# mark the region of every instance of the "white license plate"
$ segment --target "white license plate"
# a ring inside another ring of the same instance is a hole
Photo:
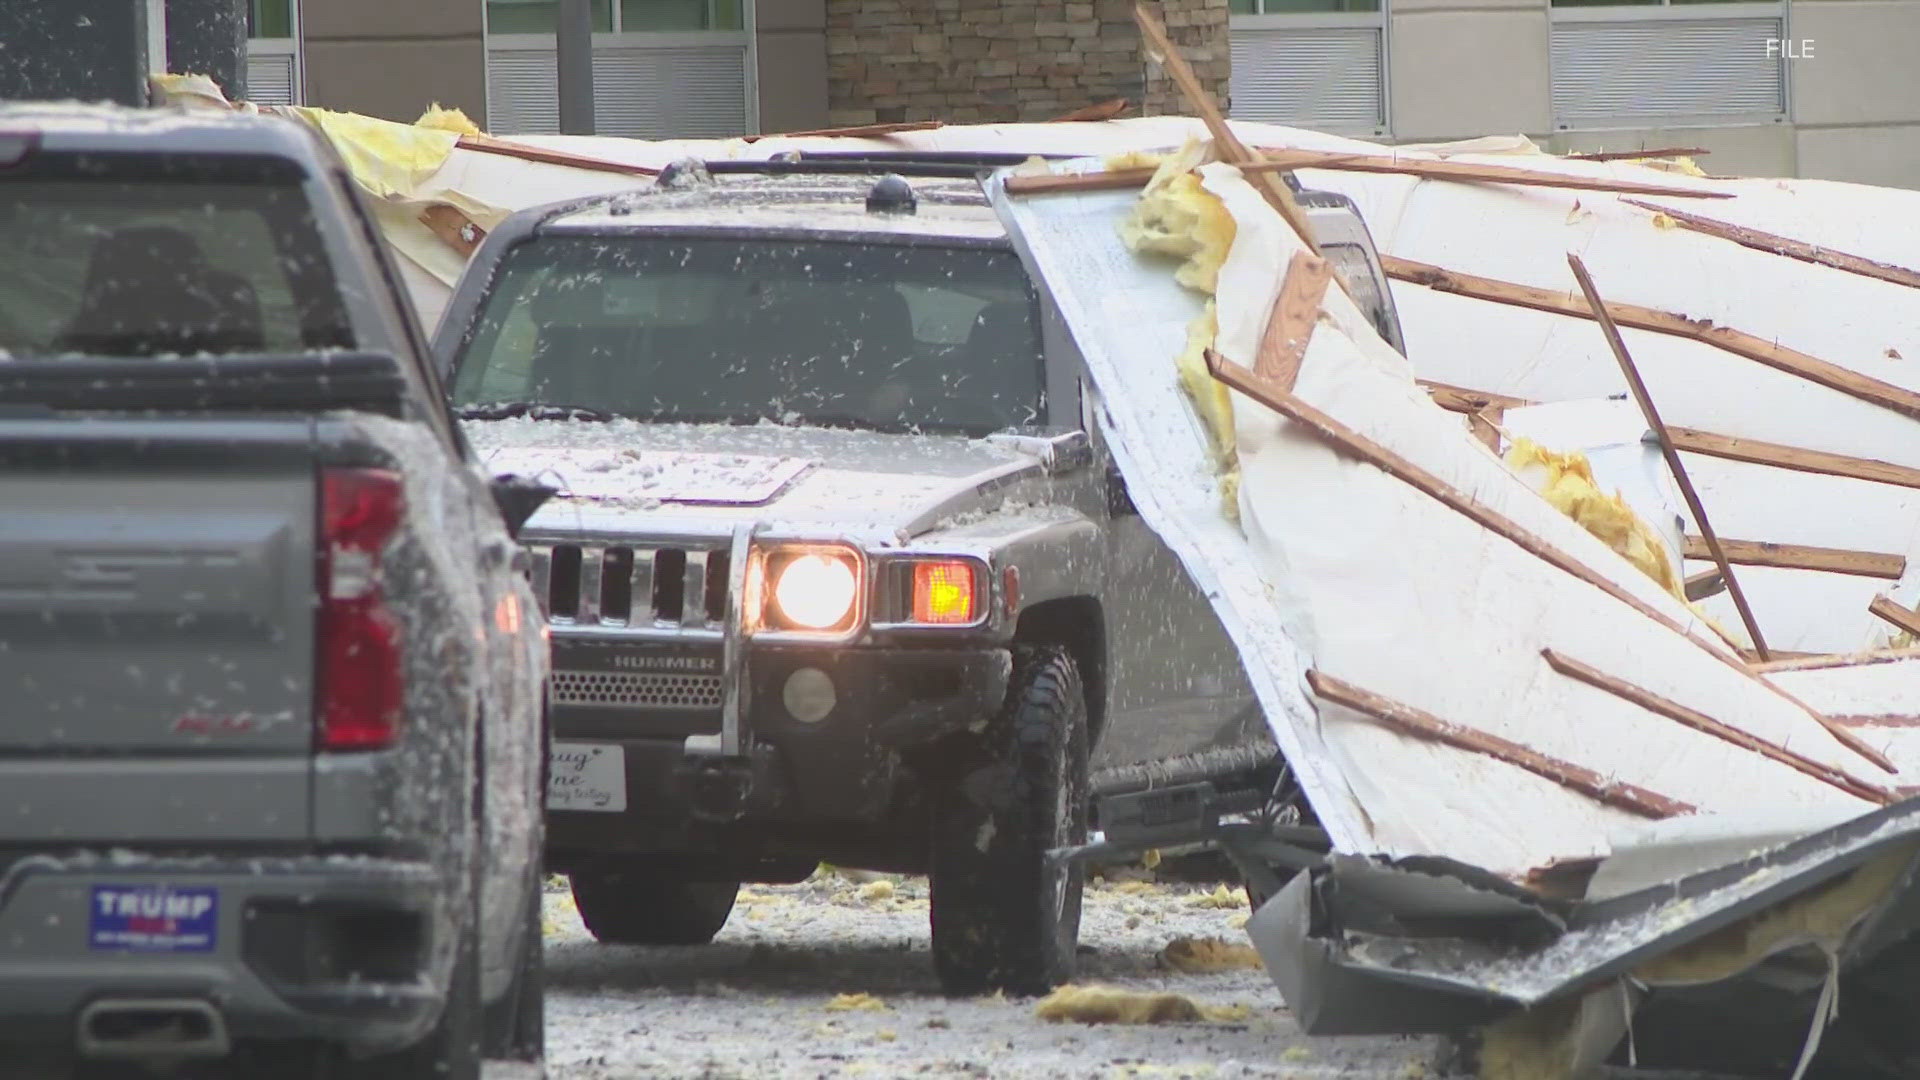
[[[618,745],[556,742],[550,746],[550,775],[546,806],[551,810],[621,812],[628,807],[623,749]]]

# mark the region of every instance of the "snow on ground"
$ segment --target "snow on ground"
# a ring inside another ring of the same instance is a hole
[[[1245,1021],[1126,1027],[1049,1024],[1035,1018],[1031,999],[948,999],[939,994],[928,950],[926,880],[865,875],[866,882],[824,873],[796,886],[746,886],[728,925],[713,945],[691,949],[600,946],[587,934],[565,892],[547,894],[548,1074],[552,1080],[633,1080],[637,1078],[1002,1078],[1263,1077],[1402,1080],[1433,1075],[1434,1042],[1401,1038],[1310,1040],[1299,1032],[1263,970],[1241,970],[1205,975],[1174,974],[1159,962],[1159,951],[1175,938],[1217,938],[1244,944],[1245,903],[1237,890],[1141,882],[1095,883],[1086,894],[1079,981],[1186,994],[1203,1006],[1245,1006]],[[837,995],[876,997],[877,1007],[831,1008]]]

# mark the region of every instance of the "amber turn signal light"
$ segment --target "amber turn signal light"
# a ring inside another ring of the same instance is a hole
[[[961,625],[973,623],[978,619],[980,610],[977,600],[978,584],[973,564],[963,560],[933,560],[914,563],[913,574],[913,623],[927,625]]]

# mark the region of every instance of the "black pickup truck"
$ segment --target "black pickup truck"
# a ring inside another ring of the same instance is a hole
[[[0,706],[0,1075],[44,1057],[50,1070],[115,1060],[176,1066],[223,1058],[256,1075],[477,1078],[482,1055],[532,1058],[541,1052],[539,873],[546,641],[511,530],[542,492],[474,469],[383,248],[337,157],[313,132],[278,118],[60,106],[0,106]]]

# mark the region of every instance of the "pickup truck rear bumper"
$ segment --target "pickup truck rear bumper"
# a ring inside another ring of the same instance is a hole
[[[95,855],[62,857],[32,856],[14,862],[0,878],[0,1043],[55,1044],[118,1056],[135,1048],[111,1045],[122,1025],[98,1020],[122,1003],[175,1003],[194,1026],[210,1021],[226,1041],[295,1039],[332,1041],[354,1052],[376,1052],[405,1046],[421,1037],[438,1017],[449,967],[444,944],[452,939],[444,876],[426,863],[368,857],[322,857],[168,860]]]
[[[692,764],[684,751],[685,734],[718,732],[718,722],[688,726],[684,734],[659,732],[657,722],[646,722],[644,737],[619,734],[620,719],[604,709],[587,718],[557,705],[553,711],[554,741],[618,746],[625,763],[626,810],[618,812],[553,810],[548,821],[548,865],[559,870],[603,854],[698,854],[731,846],[744,832],[805,833],[832,826],[884,826],[899,805],[900,783],[912,774],[901,768],[902,753],[988,720],[1004,703],[1012,661],[1007,649],[855,649],[784,647],[754,649],[750,663],[749,726],[755,742],[745,765],[751,780],[741,818],[718,829],[697,812]],[[825,717],[808,723],[791,714],[784,690],[795,673],[811,668],[830,677],[835,704]]]

